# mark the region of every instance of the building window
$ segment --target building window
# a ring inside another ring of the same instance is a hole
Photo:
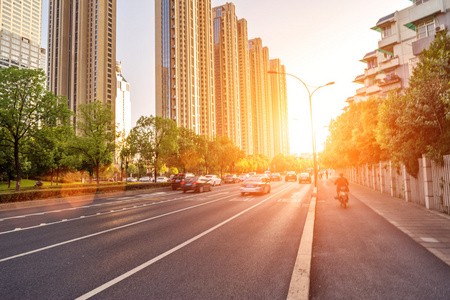
[[[423,3],[430,1],[428,0],[415,0],[415,4],[418,5],[422,4]]]
[[[419,39],[435,35],[435,26],[434,19],[432,19],[418,24],[417,27],[417,38]]]
[[[388,25],[388,26],[382,28],[382,38],[384,38],[388,37],[392,35],[391,26],[392,25]]]

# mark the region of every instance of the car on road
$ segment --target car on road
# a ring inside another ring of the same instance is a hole
[[[282,178],[281,177],[280,173],[272,173],[270,177],[270,180],[273,181],[281,181]]]
[[[183,191],[183,193],[186,193],[187,191],[192,190],[195,192],[201,193],[204,191],[211,191],[212,183],[212,179],[209,179],[204,176],[199,176],[197,177],[189,177],[185,178],[185,180],[181,182],[180,187]]]
[[[133,177],[130,177],[125,180],[128,182],[137,182],[137,179]]]
[[[141,177],[139,180],[139,182],[150,182],[151,181],[150,177]]]
[[[298,182],[300,183],[304,182],[309,183],[311,183],[311,175],[309,173],[305,172],[300,174]]]
[[[242,182],[249,178],[249,175],[247,174],[241,174],[240,176],[239,174],[239,178],[238,176],[240,182]]]
[[[250,177],[242,183],[241,182],[240,189],[241,195],[243,196],[247,193],[257,193],[261,194],[270,193],[271,189],[270,183],[270,179],[266,176],[253,176],[251,177]]]
[[[295,172],[296,171],[288,171],[285,177],[285,181],[287,182],[291,180],[296,181],[297,181],[297,176]]]
[[[239,182],[239,178],[234,174],[230,174],[226,175],[224,179],[224,183],[235,183]]]
[[[164,183],[169,181],[170,180],[166,177],[157,177],[156,180],[157,183]]]
[[[216,186],[218,185],[220,186],[222,182],[222,179],[220,178],[216,175],[206,175],[205,177],[212,180],[212,186]]]
[[[175,190],[179,188],[181,184],[186,178],[195,177],[195,175],[191,173],[179,173],[172,178],[171,183],[172,190]]]

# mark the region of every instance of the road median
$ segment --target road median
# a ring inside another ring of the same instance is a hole
[[[317,188],[315,187],[311,195],[311,199],[307,216],[304,227],[298,252],[291,280],[287,298],[288,300],[309,299],[310,278],[312,255],[312,251],[314,228],[316,207],[317,195]]]

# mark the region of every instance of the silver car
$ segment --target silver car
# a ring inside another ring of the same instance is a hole
[[[241,195],[244,196],[246,192],[247,193],[259,193],[261,194],[270,193],[271,189],[270,183],[270,179],[265,176],[255,176],[249,178],[242,183],[241,182],[240,189]]]
[[[216,186],[218,185],[220,186],[222,182],[221,178],[220,178],[216,175],[206,175],[205,177],[212,180],[212,186]]]

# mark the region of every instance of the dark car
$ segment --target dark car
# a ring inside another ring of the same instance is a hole
[[[230,174],[226,175],[224,179],[224,183],[235,183],[239,182],[239,178],[234,174]]]
[[[281,177],[280,173],[272,173],[270,177],[270,180],[273,181],[281,181]]]
[[[288,171],[285,177],[285,181],[287,182],[291,180],[296,181],[297,181],[297,176],[295,172],[293,171]]]
[[[211,187],[213,183],[213,179],[209,179],[204,176],[200,176],[196,177],[188,177],[184,179],[185,180],[181,182],[180,186],[183,191],[183,193],[185,193],[189,190],[193,190],[195,192],[201,193],[204,191],[211,191]]]
[[[195,175],[191,173],[180,173],[176,175],[171,179],[171,184],[172,190],[175,190],[179,188],[181,184],[186,178],[195,177]]]

